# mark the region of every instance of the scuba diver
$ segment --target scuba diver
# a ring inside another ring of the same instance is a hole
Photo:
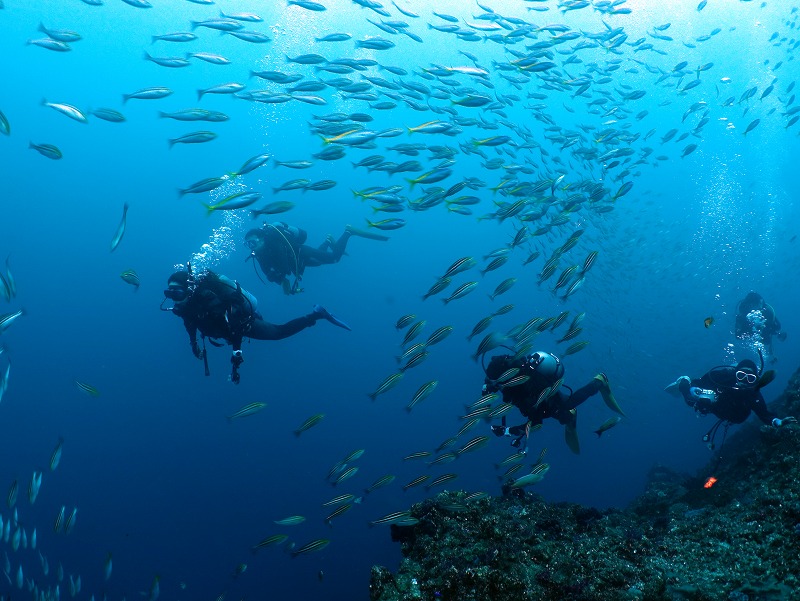
[[[574,454],[579,454],[580,450],[576,427],[577,419],[577,407],[599,391],[607,406],[613,411],[624,416],[610,389],[608,378],[602,373],[596,374],[589,383],[574,391],[563,384],[564,368],[559,358],[548,352],[539,351],[516,360],[510,355],[499,355],[492,357],[485,371],[486,377],[483,389],[484,394],[502,391],[503,401],[515,405],[528,421],[520,426],[506,427],[504,415],[501,426],[491,426],[495,436],[513,436],[512,446],[519,447],[523,438],[527,439],[531,426],[540,426],[545,418],[554,418],[565,427],[565,441]],[[561,388],[566,388],[569,392],[564,392]]]
[[[320,319],[325,319],[342,328],[350,330],[348,326],[319,305],[315,306],[310,314],[279,325],[265,322],[257,309],[257,299],[235,281],[207,270],[196,276],[192,273],[191,267],[187,264],[187,270],[177,271],[169,276],[161,309],[171,311],[183,320],[194,356],[205,361],[206,375],[209,375],[205,344],[206,336],[214,346],[223,346],[215,340],[223,340],[233,347],[231,359],[232,368],[231,381],[237,385],[240,380],[238,369],[243,361],[241,346],[244,338],[263,340],[277,340],[289,337],[313,325]],[[198,345],[197,336],[198,330],[203,338],[203,349]],[[170,308],[162,307],[168,298],[175,305]]]
[[[681,376],[674,382],[668,385],[664,390],[674,396],[682,395],[685,402],[702,416],[712,413],[719,419],[703,438],[711,450],[714,448],[714,438],[719,427],[724,424],[726,435],[729,425],[743,423],[753,411],[764,424],[777,427],[798,422],[795,418],[790,416],[780,419],[767,409],[761,389],[774,379],[776,371],[772,370],[762,373],[764,365],[762,355],[760,370],[752,360],[744,359],[734,366],[718,366],[713,368],[700,378],[691,379],[687,376]]]
[[[756,292],[751,291],[738,303],[735,321],[735,336],[740,339],[750,339],[757,343],[763,344],[769,355],[773,356],[772,345],[772,335],[777,336],[779,340],[784,341],[787,337],[786,333],[781,331],[781,325],[772,306],[765,302],[762,296]]]
[[[329,235],[317,249],[305,244],[307,237],[305,230],[281,222],[265,223],[261,228],[249,230],[245,237],[245,243],[251,251],[249,258],[255,259],[268,280],[281,286],[285,294],[295,294],[302,291],[300,283],[306,267],[315,267],[339,262],[346,249],[349,240],[352,235],[386,242],[388,237],[356,229],[348,224],[338,240]],[[291,273],[295,280],[290,284],[288,277]]]

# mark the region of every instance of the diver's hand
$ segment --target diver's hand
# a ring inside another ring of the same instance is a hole
[[[234,368],[238,368],[243,362],[243,355],[241,350],[234,350],[231,358],[231,362]]]
[[[199,359],[203,359],[205,355],[205,350],[201,349],[196,341],[192,341],[191,345],[192,351],[195,357]]]
[[[782,419],[776,418],[772,419],[772,425],[775,427],[780,427],[784,425],[793,424],[797,423],[797,419],[792,416],[788,416]]]

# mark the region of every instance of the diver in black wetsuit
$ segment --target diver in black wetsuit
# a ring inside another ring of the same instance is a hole
[[[245,237],[245,243],[251,251],[250,257],[256,260],[269,281],[281,285],[285,294],[295,294],[301,291],[300,284],[305,268],[337,263],[343,255],[350,237],[354,235],[371,239],[386,241],[388,237],[356,229],[348,225],[338,240],[330,236],[317,248],[306,245],[307,233],[300,228],[281,222],[265,223],[262,228],[249,230]],[[294,275],[294,282],[290,284],[288,275]]]
[[[350,328],[317,304],[309,314],[279,325],[265,322],[257,310],[257,299],[234,281],[207,270],[195,278],[190,271],[177,271],[168,278],[168,287],[164,292],[165,298],[174,301],[172,312],[183,319],[194,357],[206,360],[205,348],[200,349],[197,340],[197,331],[204,338],[224,340],[234,348],[231,359],[232,367],[231,380],[237,385],[240,380],[238,369],[243,361],[241,346],[244,338],[263,340],[277,340],[289,337],[314,324],[321,318],[349,330]]]
[[[505,428],[505,417],[502,426],[491,426],[496,436],[516,436],[512,444],[518,447],[531,426],[541,425],[543,420],[552,417],[565,426],[565,439],[570,449],[577,455],[580,451],[576,428],[577,418],[577,407],[599,391],[607,406],[620,415],[624,414],[611,393],[608,378],[602,373],[597,374],[588,384],[574,391],[563,385],[564,367],[555,355],[541,351],[516,360],[510,355],[493,356],[486,370],[486,377],[483,389],[484,394],[502,390],[503,401],[513,403],[528,420],[525,424]],[[561,388],[567,388],[570,393],[565,393]]]
[[[755,337],[757,342],[761,342],[767,350],[770,356],[773,356],[772,337],[775,336],[782,341],[786,340],[787,335],[783,331],[780,323],[772,306],[765,302],[762,296],[756,292],[751,291],[738,303],[735,321],[735,334],[737,338],[743,339]]]
[[[717,422],[703,439],[713,449],[713,438],[720,425],[725,424],[726,431],[728,425],[743,423],[753,412],[764,424],[776,427],[796,423],[796,419],[790,416],[780,419],[773,413],[768,410],[761,389],[774,379],[775,372],[771,369],[762,374],[753,361],[746,359],[741,361],[735,366],[722,366],[714,367],[700,378],[691,379],[687,376],[682,376],[666,387],[665,391],[676,396],[680,394],[688,405],[704,416],[710,413],[719,418]]]

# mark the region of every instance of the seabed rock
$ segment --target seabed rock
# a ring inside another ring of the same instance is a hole
[[[403,559],[396,574],[383,567],[373,567],[370,588],[371,601],[613,601],[750,601],[779,600],[800,601],[800,425],[777,428],[762,426],[754,416],[725,443],[725,456],[714,473],[717,483],[708,490],[703,486],[717,462],[716,456],[695,477],[682,476],[658,465],[652,469],[646,491],[625,510],[599,510],[574,504],[549,504],[530,492],[513,490],[503,496],[464,503],[465,492],[445,492],[411,507],[411,515],[420,521],[412,526],[391,526],[392,538],[401,544]],[[800,416],[800,375],[797,371],[782,396],[769,407],[779,414]]]

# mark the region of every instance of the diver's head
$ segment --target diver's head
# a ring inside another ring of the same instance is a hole
[[[754,386],[758,378],[758,369],[755,363],[749,359],[744,359],[737,364],[735,370],[736,382],[736,386],[741,387],[750,387]]]
[[[252,252],[257,252],[265,246],[266,240],[264,232],[259,229],[251,229],[245,236],[245,244]]]
[[[540,374],[549,380],[554,383],[564,375],[564,368],[558,357],[550,353],[543,351],[538,351],[529,356],[529,363],[537,374]]]
[[[189,274],[185,271],[177,271],[170,275],[167,282],[168,287],[164,291],[165,297],[175,302],[180,302],[185,300],[189,294]]]
[[[750,291],[745,297],[742,301],[742,305],[750,310],[763,308],[764,304],[764,300],[762,296],[758,293],[754,291]]]

